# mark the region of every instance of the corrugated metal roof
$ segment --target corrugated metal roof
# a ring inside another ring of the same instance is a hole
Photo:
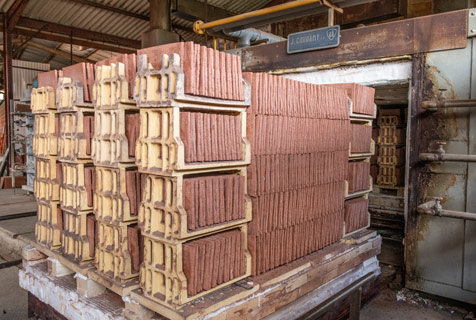
[[[142,33],[147,30],[149,25],[148,21],[143,20],[98,8],[77,3],[73,1],[65,0],[35,0],[28,3],[21,16],[75,27],[84,29],[127,38],[139,40]],[[136,0],[132,1],[126,0],[110,0],[107,4],[112,7],[120,8],[134,13],[143,14],[148,14],[149,8],[149,2],[146,0]],[[0,0],[0,7],[3,12],[6,12],[14,0]],[[95,1],[99,3],[104,4],[104,1]]]
[[[37,0],[29,1],[21,16],[41,20],[131,39],[140,40],[141,34],[148,30],[149,22],[145,20],[78,3],[73,0]],[[70,59],[59,56],[52,56],[49,52],[27,45],[23,50],[20,59],[30,61],[50,63],[52,69],[58,69],[70,64]],[[262,7],[271,1],[269,0],[246,0],[242,1],[230,0],[207,0],[209,5],[218,7],[233,13],[237,14],[253,10]],[[97,0],[90,0],[98,3],[144,16],[149,16],[149,0],[109,0],[105,1]],[[205,37],[186,30],[192,30],[192,22],[172,15],[172,21],[177,27],[174,31],[179,34],[182,41],[192,41],[205,45]],[[88,48],[82,48],[78,46],[73,46],[73,55],[84,57],[92,61],[98,61],[110,57],[116,53]],[[48,47],[68,53],[70,52],[70,45],[44,40],[34,39],[33,41]],[[15,0],[0,0],[0,10],[6,13]],[[197,0],[203,2],[206,0]]]
[[[271,2],[271,0],[246,0],[242,1],[230,0],[208,0],[207,2],[209,5],[217,7],[228,11],[237,14],[247,12],[261,8],[267,4]],[[204,0],[197,0],[204,3]]]

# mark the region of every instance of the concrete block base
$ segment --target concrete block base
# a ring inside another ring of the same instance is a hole
[[[88,298],[94,297],[102,294],[106,292],[106,287],[105,287],[94,281],[78,273],[75,276],[76,280],[77,288],[78,293]]]
[[[68,268],[57,260],[57,259],[50,257],[47,259],[48,269],[48,273],[52,276],[56,277],[60,277],[74,273],[75,272]]]

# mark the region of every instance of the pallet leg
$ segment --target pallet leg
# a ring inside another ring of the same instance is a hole
[[[359,320],[360,318],[361,298],[362,287],[360,287],[351,294],[349,298],[350,299],[350,303],[349,320]]]
[[[30,245],[26,245],[22,250],[23,266],[29,265],[33,265],[42,262],[46,259],[46,256],[39,251],[35,248]]]
[[[60,277],[74,273],[75,272],[71,270],[65,266],[56,259],[51,257],[47,258],[48,272],[51,276],[58,277]]]
[[[125,303],[125,308],[124,315],[127,320],[132,320],[151,319],[155,314],[154,312],[144,307],[137,302],[133,300],[129,297]]]
[[[97,296],[102,294],[106,292],[106,287],[105,287],[81,274],[77,273],[76,272],[75,279],[76,277],[77,290],[80,294],[88,298]]]

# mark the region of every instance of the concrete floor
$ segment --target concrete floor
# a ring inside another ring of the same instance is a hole
[[[453,308],[449,308],[442,306],[438,306],[438,303],[431,303],[430,306],[421,303],[421,301],[416,301],[412,299],[406,299],[406,301],[397,301],[397,296],[401,298],[402,295],[396,290],[384,289],[378,295],[362,308],[361,313],[361,320],[445,320],[462,320],[467,313],[465,310]]]
[[[8,268],[0,269],[0,320],[21,320],[28,319],[27,310],[27,292],[19,287],[18,282],[18,267],[14,266]],[[4,262],[6,261],[0,258],[0,263]]]
[[[418,294],[407,290],[391,290],[386,285],[390,283],[399,285],[402,278],[396,279],[397,272],[394,268],[382,265],[383,287],[380,293],[364,306],[361,312],[361,320],[368,320],[444,320],[462,319],[467,314],[466,310],[456,308],[430,300],[421,298]],[[20,288],[18,284],[18,266],[0,269],[0,320],[28,319],[27,314],[27,292]],[[0,221],[0,263],[19,259],[21,255],[20,248],[30,240],[34,238],[34,224],[37,217],[26,217],[22,218]],[[29,202],[29,198],[18,200]],[[6,199],[12,196],[4,194]],[[29,207],[22,210],[31,210]],[[2,192],[0,190],[0,199]]]

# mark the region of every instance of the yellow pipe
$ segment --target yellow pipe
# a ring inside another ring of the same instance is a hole
[[[262,16],[264,15],[278,12],[303,6],[315,3],[319,3],[328,6],[330,5],[340,12],[342,11],[342,9],[335,7],[326,0],[298,0],[271,7],[249,12],[242,14],[206,23],[202,21],[196,21],[193,26],[196,33],[202,34],[204,30],[226,24],[239,21],[244,19]]]

